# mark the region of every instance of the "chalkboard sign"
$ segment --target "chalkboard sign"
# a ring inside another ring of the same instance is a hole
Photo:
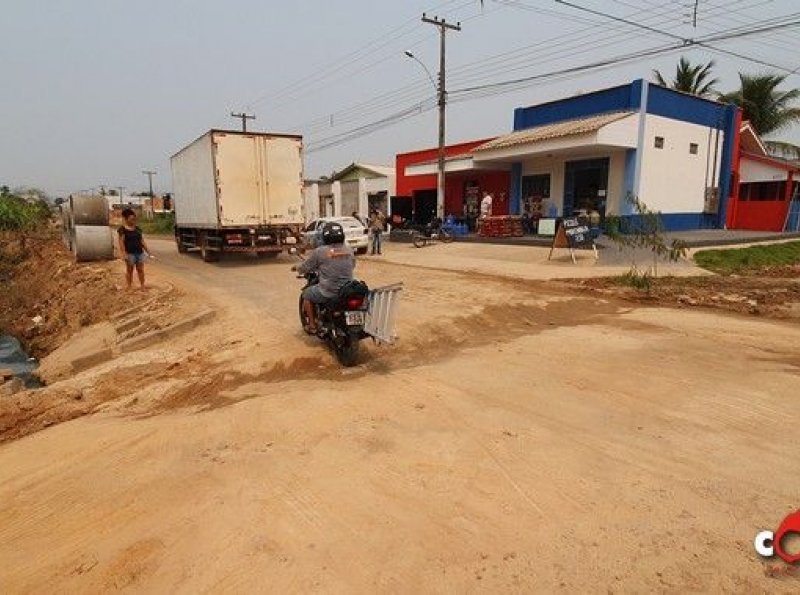
[[[552,257],[553,250],[556,248],[564,248],[569,249],[573,263],[576,263],[574,249],[590,249],[594,251],[595,258],[598,257],[597,249],[589,226],[582,222],[576,217],[563,218],[560,223],[552,244],[548,260]]]
[[[594,249],[594,240],[589,227],[585,224],[580,222],[578,218],[573,217],[571,218],[566,218],[562,221],[562,225],[570,245],[573,249],[577,248],[590,249]]]

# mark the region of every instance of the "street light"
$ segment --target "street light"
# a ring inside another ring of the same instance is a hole
[[[404,53],[407,57],[415,61],[423,68],[427,75],[435,91],[438,91],[438,88],[434,78],[427,66],[417,57],[410,51],[406,50]]]

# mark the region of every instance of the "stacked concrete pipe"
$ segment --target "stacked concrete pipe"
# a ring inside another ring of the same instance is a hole
[[[113,235],[109,225],[109,211],[107,199],[103,196],[79,196],[70,196],[67,207],[61,215],[66,218],[66,230],[68,230],[68,241],[65,237],[65,242],[74,253],[77,262],[83,262],[101,260],[111,260],[114,256],[114,248]]]

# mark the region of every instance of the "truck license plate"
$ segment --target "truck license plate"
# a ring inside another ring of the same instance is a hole
[[[365,313],[362,311],[349,311],[345,313],[346,324],[349,326],[363,326],[365,322]]]

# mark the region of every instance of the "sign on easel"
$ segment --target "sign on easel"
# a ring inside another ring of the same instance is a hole
[[[569,249],[573,263],[576,264],[575,249],[589,249],[593,250],[595,258],[599,256],[590,228],[585,224],[580,222],[576,217],[562,219],[554,238],[548,258],[551,259],[553,252],[556,248],[564,248]]]

